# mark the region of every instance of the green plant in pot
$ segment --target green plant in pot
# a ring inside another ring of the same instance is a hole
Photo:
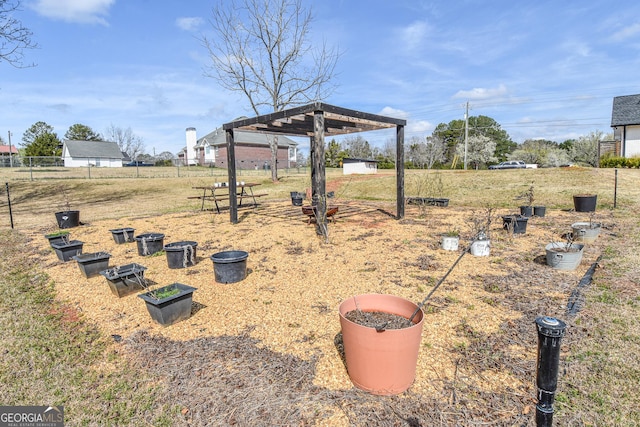
[[[51,233],[45,234],[44,238],[48,239],[50,245],[68,243],[70,239],[69,238],[70,232],[65,230],[61,230]]]
[[[192,297],[193,293],[197,288],[191,287],[177,282],[151,291],[148,286],[148,282],[145,280],[143,285],[148,292],[137,295],[146,302],[145,303],[147,309],[152,319],[157,323],[164,326],[169,326],[180,321],[188,319],[191,315],[192,307]]]
[[[445,232],[442,236],[441,245],[442,249],[447,250],[454,251],[458,250],[459,244],[460,234],[459,230],[455,228],[451,228]]]

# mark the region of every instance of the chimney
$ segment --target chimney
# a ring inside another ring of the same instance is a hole
[[[196,127],[187,127],[186,130],[186,150],[185,155],[184,162],[186,166],[197,163],[195,152],[195,146],[197,142],[196,131]]]

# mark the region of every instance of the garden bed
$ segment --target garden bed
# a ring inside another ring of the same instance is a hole
[[[467,247],[471,232],[462,226],[472,211],[462,208],[435,209],[422,219],[416,206],[408,206],[406,219],[398,221],[381,212],[363,209],[329,224],[329,243],[318,237],[298,208],[288,202],[257,209],[234,226],[225,219],[202,211],[142,218],[126,218],[126,223],[138,230],[152,230],[165,233],[167,241],[197,240],[199,262],[224,249],[249,251],[247,279],[235,284],[216,284],[211,262],[200,262],[188,269],[168,269],[165,256],[145,257],[146,278],[159,286],[177,282],[198,288],[191,318],[166,328],[152,322],[141,300],[133,295],[117,300],[106,286],[94,286],[73,267],[56,262],[55,254],[46,254],[47,271],[55,282],[59,298],[69,301],[108,336],[121,337],[133,362],[161,372],[179,388],[166,387],[170,395],[194,408],[183,415],[194,423],[215,413],[223,420],[232,414],[238,424],[256,424],[256,411],[249,410],[256,401],[263,402],[263,413],[284,419],[286,408],[298,410],[291,423],[298,424],[300,419],[323,419],[322,425],[366,424],[372,407],[380,416],[416,418],[425,426],[449,416],[460,421],[465,413],[481,421],[488,405],[499,405],[507,425],[529,421],[535,405],[536,316],[544,314],[561,318],[571,290],[597,256],[606,237],[585,249],[585,259],[575,272],[558,272],[544,264],[544,247],[557,224],[571,224],[576,218],[571,212],[549,211],[546,217],[530,221],[526,236],[511,236],[494,220],[491,257],[464,257],[427,305],[416,380],[404,399],[390,397],[393,407],[354,391],[341,357],[337,307],[346,297],[366,293],[387,293],[420,302],[460,254],[440,249],[440,235],[453,227],[462,229],[461,249]],[[74,238],[84,241],[89,250],[109,251],[113,265],[143,261],[131,245],[118,245],[108,236],[123,220],[103,220],[74,230]],[[172,370],[176,364],[173,356],[184,358],[192,369],[182,374]],[[254,380],[257,365],[262,378],[287,378],[270,383],[276,390]],[[270,211],[292,210],[290,220],[270,216]],[[364,406],[341,404],[351,392]],[[215,397],[235,393],[229,402]],[[91,287],[91,292],[78,292],[78,288]],[[158,347],[165,356],[158,361]],[[268,400],[274,392],[280,398]],[[243,390],[242,398],[233,390]],[[216,392],[209,390],[215,382]]]

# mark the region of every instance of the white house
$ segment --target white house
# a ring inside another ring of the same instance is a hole
[[[619,142],[619,151],[618,155],[629,158],[629,157],[640,156],[640,94],[632,95],[614,97],[613,103],[611,127],[614,129],[614,139],[617,145]]]
[[[342,160],[343,165],[343,175],[360,174],[377,174],[377,163],[375,160],[367,159],[345,158]]]
[[[68,140],[63,142],[62,156],[65,167],[85,167],[89,166],[102,167],[123,167],[122,163],[123,155],[117,143],[105,141],[86,141]]]

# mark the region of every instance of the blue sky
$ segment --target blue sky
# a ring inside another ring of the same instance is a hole
[[[509,1],[329,0],[322,2],[302,0],[314,8],[313,39],[329,43],[342,51],[335,82],[339,87],[325,102],[343,107],[407,119],[406,137],[429,135],[437,124],[463,118],[465,102],[469,101],[471,115],[491,116],[519,143],[529,138],[544,138],[559,142],[598,130],[610,133],[612,97],[640,93],[640,3],[636,1]],[[185,128],[196,127],[198,138],[241,115],[254,116],[244,99],[217,86],[214,80],[204,76],[204,69],[209,63],[207,52],[198,40],[203,34],[210,35],[209,20],[215,1],[117,0],[22,0],[22,11],[15,16],[32,31],[38,49],[26,51],[25,62],[36,62],[37,67],[17,69],[0,62],[0,135],[6,142],[9,130],[14,144],[21,142],[24,131],[39,120],[52,125],[60,138],[73,123],[83,123],[102,133],[110,125],[129,128],[144,139],[147,153],[178,152],[185,144]],[[373,145],[382,145],[391,135],[384,131],[363,134]]]

